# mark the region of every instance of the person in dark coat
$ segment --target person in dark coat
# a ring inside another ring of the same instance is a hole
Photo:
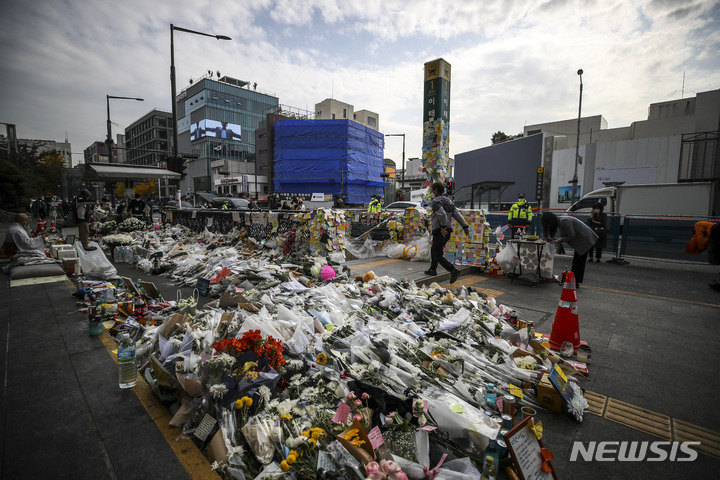
[[[570,216],[565,216],[557,217],[553,212],[543,212],[541,219],[541,223],[546,241],[557,244],[565,242],[569,244],[574,250],[574,254],[571,269],[575,276],[577,287],[579,288],[584,279],[585,266],[590,249],[596,244],[598,237],[589,226],[577,218]],[[560,234],[558,238],[554,238],[556,234]]]
[[[129,213],[134,217],[144,221],[145,219],[145,211],[146,203],[137,192],[134,197],[130,202],[128,206]]]
[[[598,240],[594,246],[589,250],[589,262],[593,262],[593,253],[595,253],[596,262],[600,263],[603,247],[605,249],[607,220],[607,214],[603,213],[604,208],[602,204],[598,202],[593,205],[591,214],[588,220],[588,224],[598,237]]]

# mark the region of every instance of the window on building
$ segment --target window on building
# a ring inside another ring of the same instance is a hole
[[[332,119],[335,119],[336,118],[335,114],[332,114]]]
[[[376,118],[368,116],[367,119],[367,124],[371,127],[375,127],[377,124]]]
[[[343,108],[343,118],[347,118],[347,109],[345,108]]]

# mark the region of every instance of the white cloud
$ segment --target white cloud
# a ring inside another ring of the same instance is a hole
[[[176,31],[175,44],[178,89],[208,70],[259,83],[257,88],[275,93],[283,104],[314,110],[314,104],[330,96],[379,113],[383,133],[406,133],[406,158],[421,156],[423,63],[441,56],[453,65],[450,154],[487,146],[493,132],[519,133],[524,125],[576,117],[579,88],[578,68],[584,68],[583,114],[604,115],[612,128],[645,118],[648,104],[679,97],[685,71],[686,94],[720,88],[720,7],[717,1],[679,1],[675,0],[586,2],[581,0],[517,1],[368,0],[363,2],[340,0],[150,1],[71,0],[7,1],[0,22],[0,39],[4,47],[0,68],[2,121],[16,123],[20,137],[62,139],[67,130],[76,153],[105,136],[105,94],[146,98],[143,104],[118,100],[111,103],[112,122],[127,125],[154,107],[170,110],[169,61],[169,25],[233,37],[229,43]],[[389,138],[385,156],[400,160],[402,141]]]

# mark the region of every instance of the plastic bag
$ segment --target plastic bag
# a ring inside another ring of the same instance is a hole
[[[104,253],[96,242],[89,242],[87,247],[95,247],[96,250],[86,251],[80,242],[76,242],[75,246],[78,256],[81,268],[85,275],[105,279],[111,278],[117,276],[117,270],[107,258]]]
[[[508,245],[496,255],[495,259],[498,264],[503,271],[507,273],[512,272],[519,264],[520,260],[514,246],[509,242]]]
[[[401,244],[391,244],[383,249],[382,253],[390,258],[403,258],[403,253],[407,245]]]
[[[411,260],[412,261],[426,262],[431,260],[431,246],[430,241],[428,236],[424,236],[412,243],[417,247],[417,251],[415,255]]]
[[[435,479],[438,480],[481,480],[481,473],[473,466],[469,458],[465,457],[456,459],[446,462],[439,468],[439,472]]]

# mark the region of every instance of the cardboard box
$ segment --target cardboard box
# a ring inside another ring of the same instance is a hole
[[[562,413],[563,401],[561,395],[550,382],[548,378],[548,374],[544,374],[537,386],[537,400],[547,409],[556,413]]]
[[[71,255],[67,255],[67,257],[73,257],[77,256],[74,248],[72,245],[64,244],[52,244],[51,247],[51,254],[53,258],[60,260],[59,253],[62,251],[69,251],[74,253]]]
[[[57,251],[57,259],[61,261],[67,258],[75,258],[77,257],[77,253],[75,249],[71,248],[69,249],[61,249]]]
[[[75,272],[75,267],[79,262],[79,258],[75,257],[73,258],[63,258],[62,261],[62,265],[63,269],[67,275],[73,275]]]

